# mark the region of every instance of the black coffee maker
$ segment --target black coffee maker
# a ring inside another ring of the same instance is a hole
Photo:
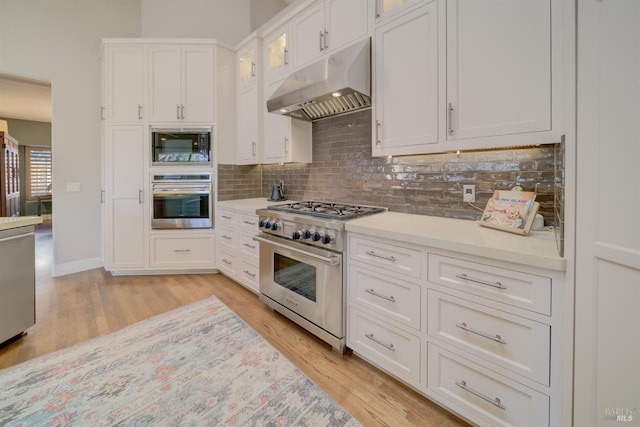
[[[285,196],[284,198],[283,190],[281,185],[274,185],[272,188],[272,192],[271,196],[269,200],[272,201],[282,201],[287,200]]]

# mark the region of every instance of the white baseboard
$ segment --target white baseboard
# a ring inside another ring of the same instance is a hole
[[[103,265],[101,257],[92,258],[61,264],[54,264],[52,270],[52,277],[57,277],[102,267]]]

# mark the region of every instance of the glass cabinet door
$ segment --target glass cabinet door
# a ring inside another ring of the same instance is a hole
[[[240,55],[239,60],[239,75],[241,83],[245,83],[251,80],[255,77],[256,73],[256,58],[255,49],[251,48]]]
[[[376,0],[376,20],[379,20],[395,14],[399,11],[406,9],[409,5],[421,2],[426,0]]]
[[[267,74],[272,74],[285,69],[289,63],[287,41],[288,36],[286,31],[279,32],[273,37],[266,40],[266,48],[265,53],[266,57],[265,72]]]

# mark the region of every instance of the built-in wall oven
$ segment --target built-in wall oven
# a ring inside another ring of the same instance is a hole
[[[153,196],[151,229],[208,229],[213,228],[212,173],[192,173],[190,174],[156,174],[152,176],[152,192]]]
[[[274,205],[258,210],[260,235],[253,238],[260,243],[260,298],[271,308],[295,322],[329,344],[338,352],[344,352],[346,341],[346,304],[345,273],[343,255],[346,245],[346,234],[344,224],[346,220],[385,211],[386,208],[359,206],[322,202],[309,201]]]

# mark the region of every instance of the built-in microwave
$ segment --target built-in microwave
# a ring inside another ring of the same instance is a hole
[[[211,128],[152,128],[151,133],[152,157],[151,162],[152,166],[179,165],[211,165]]]

